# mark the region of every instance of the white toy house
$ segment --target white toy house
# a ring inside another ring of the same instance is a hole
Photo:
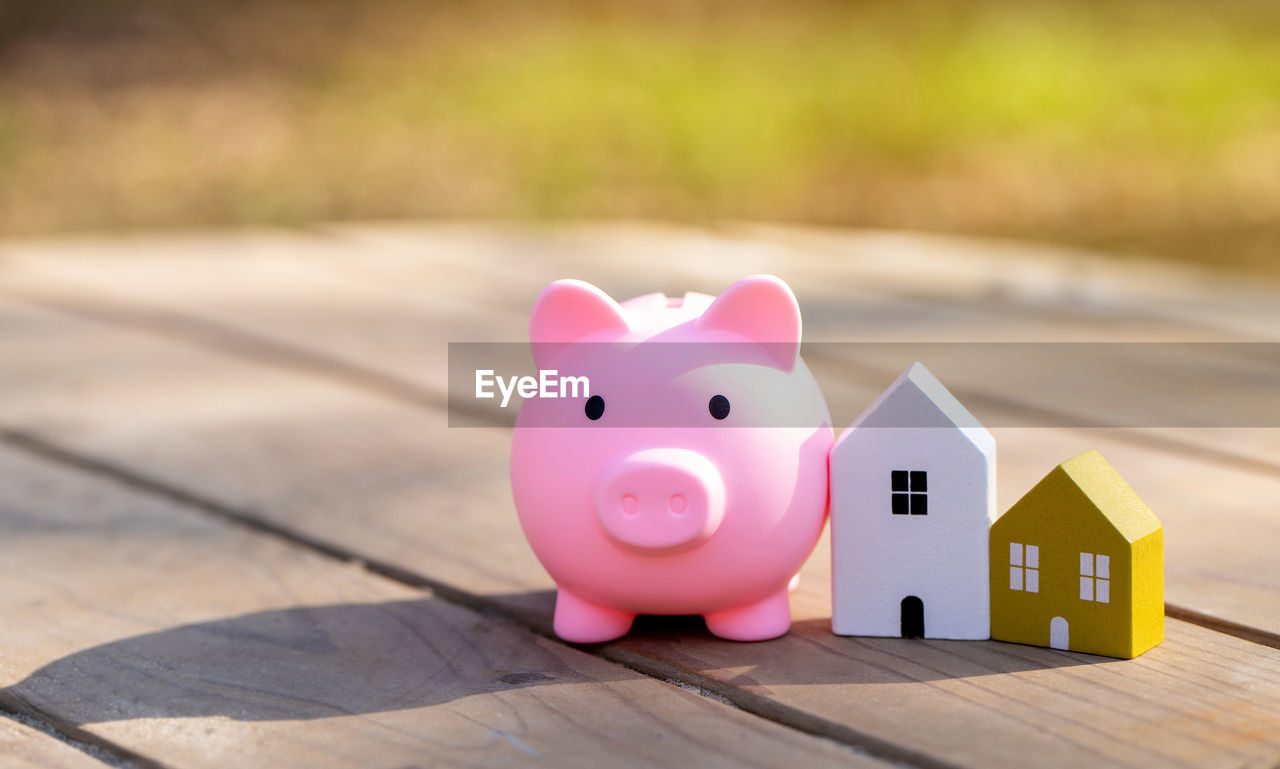
[[[914,363],[840,436],[830,454],[832,570],[833,574],[833,631],[839,635],[980,639],[990,638],[989,528],[995,519],[995,442],[992,436],[922,364]]]

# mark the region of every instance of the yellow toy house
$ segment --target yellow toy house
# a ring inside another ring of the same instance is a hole
[[[992,525],[990,534],[991,592],[991,637],[998,640],[1132,659],[1162,641],[1164,626],[1163,575],[1163,530],[1159,519],[1097,451],[1089,451],[1058,466]]]

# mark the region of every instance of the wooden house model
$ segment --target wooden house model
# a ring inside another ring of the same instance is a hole
[[[991,635],[992,639],[1132,659],[1163,639],[1163,531],[1160,521],[1106,460],[1094,450],[1060,464],[992,525],[990,536]]]
[[[838,635],[894,636],[957,639],[989,639],[989,528],[994,516],[995,443],[993,437],[922,364],[914,363],[839,437],[830,454],[833,630]]]

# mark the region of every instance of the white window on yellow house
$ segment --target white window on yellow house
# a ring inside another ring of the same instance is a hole
[[[1109,586],[1110,582],[1109,565],[1109,556],[1082,552],[1080,556],[1080,599],[1102,603],[1109,603]]]
[[[1038,546],[1015,543],[1010,543],[1010,590],[1037,593],[1039,580]]]

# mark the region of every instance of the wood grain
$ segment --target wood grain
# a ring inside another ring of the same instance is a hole
[[[1271,394],[1280,379],[1275,353],[1257,346],[1206,348],[1209,342],[1274,341],[1280,326],[1280,287],[1138,260],[1121,261],[1092,254],[1035,245],[909,234],[806,230],[802,228],[741,226],[717,230],[600,225],[507,233],[505,253],[477,226],[468,232],[455,227],[367,225],[329,228],[363,253],[359,264],[344,263],[341,271],[364,284],[411,285],[426,280],[443,252],[462,252],[473,276],[490,275],[493,282],[468,281],[454,294],[501,313],[523,310],[546,281],[571,275],[597,282],[620,297],[657,290],[678,294],[688,289],[716,292],[745,273],[769,271],[785,276],[800,296],[808,342],[873,342],[849,352],[857,357],[829,370],[836,377],[878,377],[887,384],[918,354],[977,410],[1007,423],[1170,425],[1145,445],[1280,475],[1280,429],[1256,429],[1254,418],[1273,412]],[[1074,387],[1054,379],[1063,373],[1033,356],[1020,368],[1012,353],[991,353],[1003,369],[995,374],[961,342],[1147,343],[1098,350],[1080,358],[1100,370]],[[1182,426],[1196,424],[1198,403],[1248,429],[1186,429]],[[849,422],[866,403],[832,403],[837,423]],[[1124,413],[1124,402],[1142,404],[1141,415]],[[487,250],[464,250],[464,242],[491,243]],[[528,252],[536,257],[513,265],[511,255]],[[934,343],[925,353],[907,343]]]
[[[107,764],[70,745],[21,722],[10,718],[0,718],[0,755],[3,759],[4,766],[14,769],[103,769]]]
[[[80,730],[166,765],[188,767],[242,765],[305,766],[505,765],[598,766],[602,756],[621,766],[663,765],[770,766],[792,760],[819,765],[878,765],[842,747],[789,730],[493,619],[280,541],[191,512],[179,505],[0,449],[0,571],[0,612],[6,618],[0,701],[72,730]],[[26,755],[44,761],[32,737],[19,730]]]
[[[6,248],[5,283],[81,313],[272,357],[280,364],[307,365],[410,400],[437,399],[444,389],[446,341],[524,341],[525,313],[537,291],[553,278],[574,275],[594,280],[620,297],[648,291],[719,290],[746,271],[773,270],[791,280],[804,305],[807,341],[876,342],[853,349],[823,348],[810,354],[841,354],[854,376],[898,371],[920,356],[948,383],[966,394],[979,415],[1028,423],[1169,427],[1266,424],[1280,365],[1263,347],[1097,346],[1076,354],[1091,376],[1065,376],[1052,349],[1028,356],[1001,348],[983,352],[954,342],[1240,341],[1261,337],[1150,310],[1151,295],[1179,307],[1218,296],[1190,276],[1152,267],[1113,269],[1075,254],[924,237],[821,236],[774,228],[758,241],[698,230],[602,226],[541,230],[454,225],[425,228],[345,227],[327,238],[312,234],[250,233],[207,238],[106,241]],[[1280,430],[1200,430],[1192,436],[1171,428],[1163,441],[1232,461],[1264,462],[1280,475]],[[1233,285],[1265,319],[1264,288]],[[832,404],[838,422],[848,422],[864,404]]]
[[[537,232],[455,227],[413,231],[352,228],[336,246],[331,238],[248,235],[195,244],[141,241],[105,254],[91,247],[50,254],[20,251],[0,273],[0,285],[129,329],[190,342],[193,332],[149,311],[165,307],[286,344],[319,355],[332,355],[398,378],[407,388],[439,389],[444,341],[467,333],[522,336],[523,312],[506,304],[564,270],[592,269],[590,258],[616,240],[617,265],[645,259],[646,271],[594,268],[616,284],[725,280],[745,269],[776,269],[785,260],[814,290],[805,318],[818,336],[834,337],[842,324],[854,337],[910,339],[930,334],[963,338],[1095,338],[1108,329],[1132,338],[1194,338],[1194,329],[1126,311],[1122,299],[1104,292],[1106,274],[1072,278],[1066,261],[1040,266],[959,255],[949,267],[941,253],[914,257],[926,277],[860,256],[857,243],[838,254],[767,243],[759,245],[689,231],[592,229]],[[466,519],[445,548],[419,547],[402,511],[435,510],[424,484],[447,477],[446,507],[463,498],[510,510],[506,488],[488,479],[505,475],[505,440],[476,431],[439,431],[432,402],[411,402],[428,413],[402,418],[355,394],[349,398],[316,382],[294,385],[249,366],[272,383],[251,385],[263,404],[251,408],[294,415],[314,392],[328,417],[323,424],[305,424],[303,415],[278,432],[222,410],[219,423],[201,425],[219,434],[263,433],[205,471],[207,493],[390,562],[486,593],[520,585],[475,562],[444,566],[484,542],[505,542],[502,558],[532,580],[541,572],[516,541],[492,534],[511,520],[495,513],[492,526]],[[1267,536],[1231,540],[1215,522],[1218,515],[1249,521],[1256,531],[1270,533],[1277,524],[1255,500],[1275,498],[1280,469],[1265,458],[1280,447],[1280,430],[1166,429],[1091,431],[1008,429],[1001,445],[999,508],[1004,510],[1055,464],[1087,448],[1100,448],[1154,505],[1170,527],[1169,601],[1202,615],[1280,635],[1280,602],[1268,598],[1280,589],[1280,567],[1272,564]],[[809,357],[840,425],[850,421],[906,364],[894,345],[862,347],[856,362],[832,355]],[[1034,423],[1037,402],[1029,383],[992,378],[965,361],[965,350],[940,346],[931,364],[977,413],[1003,424]],[[325,509],[350,509],[350,484],[361,484],[388,513],[372,532],[316,527],[292,510],[299,502]],[[245,465],[266,466],[258,452],[298,453],[300,442],[308,453],[288,498],[272,479],[246,484],[234,477]],[[1246,382],[1229,402],[1270,399],[1272,372],[1252,361],[1216,360],[1213,383]],[[1036,310],[999,299],[1063,281],[1079,286],[1065,296],[1103,296]],[[1114,359],[1113,367],[1151,391],[1172,380],[1156,361],[1136,374],[1130,361]],[[228,367],[198,356],[171,364],[178,371],[210,370],[199,381],[227,380]],[[204,332],[227,343],[216,351],[271,364],[281,359],[268,350],[257,356],[216,328]],[[849,254],[824,288],[817,285],[815,260]],[[403,288],[427,283],[433,268],[447,278],[438,300]],[[153,377],[119,379],[120,397],[157,388]],[[90,419],[100,422],[122,407],[109,398],[85,404]],[[161,428],[169,452],[192,431],[179,420]],[[856,278],[900,292],[881,295],[857,283]],[[903,297],[900,282],[909,280],[923,296]],[[1109,415],[1081,413],[1074,418],[1106,421]],[[94,258],[109,259],[110,270],[96,269]],[[431,321],[455,313],[453,326]],[[184,462],[200,462],[199,446]],[[538,261],[514,259],[512,253],[536,256]],[[487,325],[462,322],[487,315]]]
[[[659,624],[622,643],[632,651],[707,677],[727,689],[742,690],[914,749],[929,758],[966,766],[1024,767],[1030,754],[1039,766],[1271,766],[1276,759],[1280,701],[1276,696],[1277,660],[1271,650],[1257,655],[1255,648],[1204,629],[1170,620],[1166,642],[1136,660],[1119,663],[1083,655],[991,642],[957,642],[843,638],[831,635],[826,618],[799,622],[792,633],[762,649],[744,651],[690,631],[674,633]]]

